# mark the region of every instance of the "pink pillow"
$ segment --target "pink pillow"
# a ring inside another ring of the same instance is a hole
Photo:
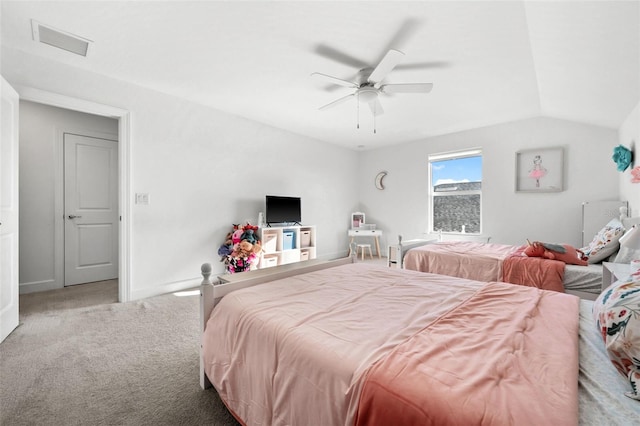
[[[593,313],[597,327],[603,338],[606,350],[611,361],[618,371],[629,380],[631,391],[624,394],[631,398],[640,401],[640,270],[625,279],[616,281],[601,294],[593,304]]]

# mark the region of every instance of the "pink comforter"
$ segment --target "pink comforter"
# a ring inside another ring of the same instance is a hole
[[[524,246],[516,246],[463,241],[452,241],[426,245],[412,249],[406,254],[404,260],[405,269],[441,274],[486,282],[497,281],[535,287],[543,289],[564,292],[563,280],[565,263],[547,259],[526,257],[522,254]]]
[[[455,307],[462,306],[486,283],[443,276],[362,264],[353,264],[310,273],[234,292],[226,296],[214,310],[203,335],[203,358],[207,375],[230,410],[243,423],[249,425],[353,425],[359,409],[360,395],[370,368],[433,323],[438,325]],[[537,339],[539,327],[557,328],[557,318],[532,315],[518,328],[501,325],[492,330],[494,322],[483,326],[490,336],[500,336],[505,341],[528,341],[527,348],[538,345],[528,337]],[[546,371],[535,373],[563,377],[577,369],[577,362],[557,363],[552,353],[547,358]],[[554,347],[553,353],[562,354],[577,350],[572,339],[564,340],[552,333],[541,342],[545,348]],[[570,394],[563,381],[549,384],[543,381],[544,391],[560,395],[576,404],[578,394]],[[476,368],[474,380],[484,375],[496,384],[494,370],[504,365],[504,361],[496,359],[496,364],[486,362]],[[569,298],[562,315],[578,317]],[[516,347],[506,356],[519,358],[525,355]],[[539,293],[537,289],[526,289],[528,297]],[[538,393],[537,384],[533,382],[529,393]],[[499,301],[495,301],[491,311],[499,311]],[[568,417],[573,415],[573,408],[567,404]],[[567,324],[567,333],[572,334],[572,324]],[[533,329],[537,330],[533,335],[526,332]],[[573,296],[557,294],[565,299]]]
[[[356,426],[375,425],[577,425],[578,339],[578,299],[554,292],[543,292],[500,283],[489,283],[471,298],[398,346],[367,372],[358,410]]]
[[[404,260],[404,265],[406,269],[452,276],[470,279],[484,282],[501,281],[502,277],[502,264],[504,259],[516,251],[517,247],[509,245],[481,243],[466,241],[452,241],[450,242],[440,242],[436,244],[429,244],[415,248],[406,253]]]

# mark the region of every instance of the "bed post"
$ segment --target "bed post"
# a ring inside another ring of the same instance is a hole
[[[203,390],[204,389],[210,388],[212,385],[206,375],[204,368],[202,348],[202,339],[206,324],[209,317],[214,306],[214,287],[211,280],[212,266],[208,262],[201,265],[201,273],[203,277],[203,280],[200,287],[200,340],[200,384]]]

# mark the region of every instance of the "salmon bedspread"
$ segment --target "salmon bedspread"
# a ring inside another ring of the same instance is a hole
[[[406,253],[404,260],[404,267],[411,270],[441,274],[486,282],[498,281],[535,287],[543,289],[564,292],[564,262],[540,258],[531,258],[523,255],[525,246],[516,246],[465,241],[451,241],[425,245],[412,249]]]
[[[578,340],[578,298],[568,301],[563,294],[525,289],[503,283],[489,283],[470,299],[413,336],[379,361],[368,371],[360,400],[356,425],[551,425],[577,425]]]
[[[488,283],[366,264],[351,264],[300,275],[233,292],[224,297],[213,311],[202,337],[205,372],[223,401],[240,422],[247,425],[282,425],[423,424],[424,417],[412,424],[410,410],[433,413],[436,424],[524,424],[519,421],[525,413],[529,424],[577,424],[577,342],[578,300],[575,296],[500,283]],[[398,403],[409,417],[396,417],[390,424],[386,413],[398,413]],[[415,392],[429,395],[429,403],[416,398]],[[468,414],[459,413],[461,405],[470,409]],[[381,396],[389,400],[378,408]],[[478,422],[465,422],[471,418],[485,419]],[[407,388],[393,388],[406,382]],[[523,407],[525,400],[531,408]]]
[[[560,261],[536,257],[528,257],[522,254],[526,246],[522,246],[504,259],[502,270],[503,274],[500,281],[508,283],[517,284],[560,292],[565,292],[563,281],[564,277],[565,263]]]

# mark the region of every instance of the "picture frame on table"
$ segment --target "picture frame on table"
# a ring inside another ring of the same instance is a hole
[[[361,225],[365,224],[365,214],[362,212],[353,212],[351,215],[351,227],[352,229],[356,229],[361,227]]]
[[[564,149],[561,147],[549,147],[547,148],[541,148],[522,150],[516,152],[515,179],[515,192],[560,192],[564,190]]]

